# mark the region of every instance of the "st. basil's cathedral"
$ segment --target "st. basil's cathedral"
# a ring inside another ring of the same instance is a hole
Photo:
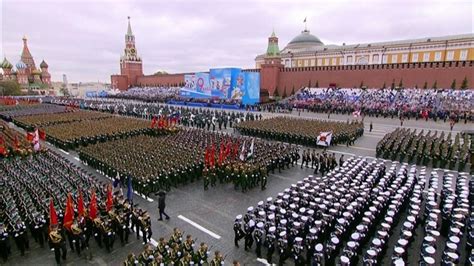
[[[12,80],[18,82],[20,86],[23,90],[36,90],[47,89],[51,88],[51,76],[48,70],[48,64],[43,60],[40,64],[39,69],[36,67],[34,59],[29,50],[26,37],[23,37],[23,48],[20,59],[15,66],[5,57],[3,61],[0,65],[3,71],[3,75],[0,75],[0,80]]]

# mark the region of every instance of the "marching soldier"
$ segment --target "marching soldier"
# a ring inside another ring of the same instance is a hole
[[[29,248],[29,244],[25,223],[18,219],[13,229],[13,233],[15,241],[17,247],[20,251],[22,256],[24,256],[25,250]]]
[[[85,248],[85,237],[83,231],[80,227],[78,223],[75,221],[71,226],[71,230],[73,242],[75,247],[75,249],[79,257],[81,254],[81,250]]]
[[[264,226],[263,222],[259,222],[258,224],[257,222],[257,227],[254,232],[254,237],[256,244],[256,253],[258,258],[261,258],[261,248],[263,240],[263,230]]]
[[[61,254],[63,260],[66,260],[67,253],[66,244],[64,238],[64,234],[57,224],[55,225],[51,225],[48,239],[49,239],[49,244],[52,249],[54,249],[56,263],[59,265],[61,264]]]
[[[210,264],[211,266],[215,266],[224,265],[224,259],[221,253],[219,252],[221,251],[215,251],[213,260],[212,260]]]
[[[209,254],[208,247],[205,243],[201,243],[197,253],[195,256],[195,263],[197,263],[199,265],[206,265],[207,263]]]
[[[270,228],[269,226],[268,232],[266,235],[265,241],[265,245],[267,249],[267,262],[271,264],[272,264],[272,258],[275,248],[275,242],[276,236],[275,238],[276,227],[272,226]]]
[[[0,255],[2,258],[4,262],[6,262],[10,253],[10,248],[9,235],[7,229],[4,224],[0,222]]]
[[[234,228],[234,245],[237,247],[239,247],[238,241],[244,236],[244,233],[242,229],[242,215],[238,214],[240,215],[237,215],[235,220],[233,230]]]

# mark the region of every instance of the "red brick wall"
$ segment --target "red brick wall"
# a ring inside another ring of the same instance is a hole
[[[140,86],[175,86],[183,83],[184,81],[184,73],[180,73],[178,74],[156,75],[151,75],[139,77],[138,76],[137,83]]]
[[[384,82],[388,88],[394,80],[396,87],[402,78],[404,87],[413,87],[416,85],[423,87],[425,80],[430,88],[436,80],[438,88],[450,88],[454,78],[458,88],[466,76],[468,83],[471,88],[474,84],[474,61],[467,61],[465,62],[431,63],[400,64],[386,65],[378,65],[329,67],[316,67],[281,69],[279,76],[278,85],[280,96],[285,88],[288,96],[291,93],[293,86],[297,89],[304,86],[308,86],[309,81],[314,87],[317,81],[320,87],[326,87],[331,83],[335,83],[340,87],[359,87],[362,81],[367,88],[375,87],[382,87]],[[262,76],[265,72],[261,70]],[[265,76],[260,78],[264,80]]]
[[[126,90],[128,89],[128,77],[124,75],[111,75],[111,84],[113,89]]]

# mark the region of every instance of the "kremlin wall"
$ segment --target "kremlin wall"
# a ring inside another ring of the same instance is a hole
[[[362,84],[368,88],[380,88],[384,86],[389,87],[394,83],[396,87],[401,83],[403,87],[422,87],[426,84],[429,89],[436,83],[438,88],[449,88],[455,79],[458,85],[466,78],[471,87],[474,83],[474,34],[470,34],[376,43],[351,45],[325,45],[306,28],[284,47],[283,51],[279,49],[277,35],[273,32],[268,39],[268,44],[266,53],[256,56],[256,68],[242,71],[260,72],[260,81],[261,95],[274,95],[278,89],[278,95],[290,95],[292,91],[307,86],[314,86],[327,87],[331,86],[344,87],[358,87]],[[129,19],[127,33],[125,37],[125,49],[120,61],[121,74],[111,76],[112,88],[123,90],[136,86],[179,86],[184,84],[184,75],[189,73],[149,75],[144,75],[141,58],[137,54],[134,36],[132,32]]]

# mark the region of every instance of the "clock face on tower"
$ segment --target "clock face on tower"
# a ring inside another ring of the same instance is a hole
[[[136,51],[134,48],[131,48],[130,50],[130,54],[133,55],[135,55]]]

